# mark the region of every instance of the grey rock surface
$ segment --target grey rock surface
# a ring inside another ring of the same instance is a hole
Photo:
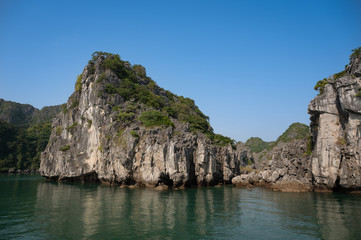
[[[137,102],[127,101],[117,94],[105,94],[104,89],[107,84],[116,84],[124,81],[111,71],[102,69],[101,64],[104,59],[99,58],[93,66],[89,65],[84,68],[81,79],[81,89],[74,92],[68,101],[65,110],[57,115],[52,124],[52,132],[49,143],[41,156],[40,173],[49,179],[69,181],[100,181],[106,183],[124,185],[138,185],[154,187],[165,185],[175,187],[194,185],[206,186],[226,182],[230,182],[233,177],[239,174],[239,168],[244,154],[241,149],[234,149],[231,145],[225,146],[215,146],[204,134],[191,132],[187,123],[178,122],[177,119],[172,119],[175,127],[146,127],[139,124],[136,120],[125,125],[116,121],[117,116],[112,109],[115,105],[125,107],[135,103],[137,107],[134,113],[137,116],[149,108]],[[139,84],[148,84],[149,80],[137,76]],[[158,87],[154,91],[159,95],[167,95],[164,90]],[[130,64],[124,66],[131,70]],[[98,81],[102,78],[102,82]]]
[[[352,60],[346,69],[346,75],[333,81],[326,85],[323,94],[318,95],[310,104],[308,110],[311,117],[311,129],[315,145],[312,155],[312,166],[311,166],[315,187],[320,190],[340,189],[349,190],[356,190],[361,188],[361,164],[360,160],[361,146],[361,99],[358,94],[361,84],[361,74],[360,76],[361,60],[357,58]]]
[[[280,142],[268,153],[272,158],[263,163],[263,167],[250,172],[246,174],[243,174],[232,179],[232,183],[237,186],[264,186],[279,190],[280,191],[292,191],[301,192],[313,190],[312,181],[312,175],[310,171],[310,163],[309,156],[307,152],[307,139],[302,139],[298,140],[294,140],[289,142]]]
[[[306,139],[293,141],[288,143],[280,143],[271,150],[263,151],[259,155],[266,156],[267,160],[258,164],[258,173],[256,179],[249,174],[233,178],[232,183],[239,186],[252,185],[259,185],[268,186],[281,191],[361,191],[361,161],[360,157],[361,151],[361,62],[360,57],[353,57],[344,72],[339,73],[328,79],[326,84],[322,88],[319,95],[312,100],[308,107],[311,121],[311,133],[312,141]],[[312,153],[309,148],[312,142]],[[255,159],[259,159],[258,155]]]

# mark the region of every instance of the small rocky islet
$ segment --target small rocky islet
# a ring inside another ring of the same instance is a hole
[[[101,52],[95,52],[87,65],[77,79],[74,92],[52,121],[50,138],[45,150],[41,153],[40,173],[49,180],[64,181],[96,181],[124,187],[145,186],[160,190],[193,186],[211,186],[231,183],[237,186],[262,186],[281,191],[337,191],[358,192],[361,188],[361,165],[360,160],[361,142],[361,47],[353,51],[345,70],[317,83],[314,89],[320,92],[310,103],[308,109],[311,121],[310,126],[294,122],[275,142],[265,142],[258,138],[251,138],[245,143],[235,141],[227,137],[214,133],[206,116],[198,109],[193,100],[176,95],[159,87],[146,73],[145,67],[138,65],[133,65],[120,59],[119,55]]]

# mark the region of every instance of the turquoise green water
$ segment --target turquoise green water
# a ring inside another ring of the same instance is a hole
[[[279,193],[260,188],[248,189],[236,188],[229,186],[217,188],[195,188],[175,191],[159,192],[149,189],[125,189],[93,184],[62,184],[45,182],[40,176],[34,175],[12,176],[0,175],[0,239],[361,239],[361,195],[325,193]]]

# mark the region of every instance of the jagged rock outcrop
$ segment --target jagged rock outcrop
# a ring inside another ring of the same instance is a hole
[[[311,129],[313,137],[314,147],[312,155],[312,172],[316,189],[321,190],[341,189],[346,190],[357,190],[361,189],[361,164],[360,160],[361,146],[361,100],[360,96],[361,76],[361,62],[360,57],[357,54],[352,57],[350,63],[338,78],[332,79],[324,80],[324,85],[320,90],[321,93],[310,103],[308,110],[311,117]]]
[[[64,180],[97,180],[113,184],[136,184],[154,187],[167,185],[174,187],[193,185],[212,185],[225,182],[230,182],[233,177],[239,174],[239,167],[242,162],[243,152],[230,144],[215,144],[201,131],[212,134],[207,121],[203,121],[206,117],[199,111],[192,100],[177,96],[159,87],[149,78],[145,76],[145,69],[138,65],[131,66],[128,62],[120,61],[117,55],[100,53],[95,55],[92,61],[85,67],[76,84],[76,90],[69,99],[65,108],[53,121],[52,132],[49,143],[42,154],[40,170],[41,174],[49,179]],[[156,124],[150,127],[139,119],[146,111],[150,117],[157,116],[151,121],[158,121],[161,117],[162,124]],[[173,113],[185,108],[183,112]]]
[[[245,159],[252,159],[247,163],[250,165],[241,167],[241,175],[232,179],[232,183],[237,186],[261,186],[268,187],[282,191],[294,191],[299,192],[310,191],[313,189],[312,182],[312,174],[310,170],[311,163],[309,159],[311,152],[312,145],[310,140],[310,129],[307,125],[299,123],[293,123],[288,128],[275,142],[265,142],[259,138],[251,138],[247,141],[244,149]]]
[[[280,142],[266,154],[272,158],[263,162],[263,166],[255,170],[251,170],[247,173],[242,174],[232,179],[232,183],[237,186],[263,186],[272,188],[281,191],[293,192],[291,191],[299,192],[310,191],[313,189],[312,182],[312,175],[310,169],[310,165],[307,142],[307,138],[305,139],[293,140],[289,142]]]

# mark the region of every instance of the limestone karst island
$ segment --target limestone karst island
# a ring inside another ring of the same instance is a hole
[[[258,240],[361,240],[361,0],[304,0],[300,1],[238,0],[177,0],[137,1],[115,0],[100,1],[92,0],[62,1],[30,0],[0,0],[0,240]]]
[[[353,50],[349,62],[343,71],[317,82],[315,89],[320,92],[310,103],[308,107],[311,122],[309,128],[306,124],[294,123],[274,142],[265,142],[259,138],[251,138],[244,143],[235,141],[228,137],[215,133],[210,125],[208,117],[200,110],[192,99],[179,96],[158,86],[147,74],[145,68],[140,65],[132,65],[115,54],[96,51],[75,82],[75,91],[69,98],[66,104],[38,110],[29,105],[0,100],[1,133],[5,141],[1,141],[1,168],[11,172],[22,171],[31,172],[39,168],[40,174],[49,180],[68,182],[98,182],[125,187],[151,187],[159,190],[176,189],[195,186],[211,186],[227,184],[238,186],[260,186],[282,191],[336,191],[355,192],[361,190],[360,140],[361,118],[361,47]]]

